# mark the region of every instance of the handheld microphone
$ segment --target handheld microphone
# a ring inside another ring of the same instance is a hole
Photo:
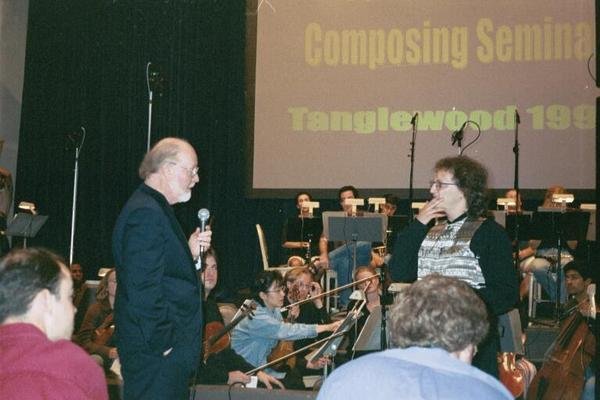
[[[204,208],[201,208],[198,213],[198,217],[200,221],[200,231],[203,232],[206,230],[206,225],[208,220],[210,216],[210,213],[208,209]],[[200,254],[202,255],[207,250],[201,244],[200,249]]]
[[[451,145],[453,146],[458,142],[460,147],[460,145],[464,136],[464,130],[468,121],[465,121],[458,130],[453,132],[451,138],[452,140]]]

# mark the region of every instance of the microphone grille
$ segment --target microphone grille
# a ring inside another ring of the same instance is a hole
[[[202,221],[206,221],[209,219],[210,215],[209,209],[203,208],[199,210],[198,214],[198,218]]]

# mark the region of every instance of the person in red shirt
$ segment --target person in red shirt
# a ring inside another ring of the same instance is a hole
[[[72,302],[73,283],[65,262],[52,252],[40,249],[31,248],[12,250],[0,263],[0,352],[2,359],[0,366],[0,392],[3,399],[46,399],[51,398],[108,400],[107,384],[102,370],[81,348],[69,341],[72,334],[75,309]]]

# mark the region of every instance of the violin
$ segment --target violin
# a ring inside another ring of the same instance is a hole
[[[296,357],[294,356],[286,357],[295,351],[293,341],[284,340],[280,340],[271,352],[267,358],[268,363],[281,358],[285,359],[282,362],[274,365],[274,369],[281,370],[287,366],[290,368],[294,368],[296,364]],[[287,297],[293,303],[300,300],[300,291],[297,283],[294,283],[290,288]],[[297,316],[293,314],[291,308],[288,312],[288,317],[284,319],[285,322],[294,323]]]
[[[516,398],[522,395],[525,389],[525,382],[523,372],[517,368],[516,361],[516,353],[512,352],[503,352],[498,354],[498,363],[499,379],[504,386],[509,390],[512,395]]]
[[[236,315],[229,324],[225,325],[222,322],[218,321],[211,322],[205,325],[204,332],[204,337],[206,338],[203,343],[203,360],[206,361],[212,355],[220,352],[230,346],[231,339],[229,333],[237,324],[247,317],[252,318],[256,309],[256,303],[250,299],[246,299]]]
[[[595,338],[587,324],[587,320],[577,306],[574,311],[561,323],[559,334],[552,346],[550,356],[543,364],[540,370],[533,380],[527,394],[528,399],[544,400],[563,399],[576,399],[580,398],[584,383],[584,372],[590,363],[595,353]],[[591,315],[595,319],[595,305],[594,299],[595,286],[588,285],[588,299],[580,304],[588,306],[590,311],[594,311]]]
[[[115,327],[113,321],[113,312],[111,312],[105,319],[101,325],[94,331],[94,337],[93,342],[98,345],[105,346],[111,340],[115,330]]]

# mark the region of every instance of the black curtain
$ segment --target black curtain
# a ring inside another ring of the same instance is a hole
[[[30,1],[24,88],[15,201],[31,201],[37,204],[39,213],[51,217],[31,244],[51,248],[68,258],[70,235],[75,149],[68,135],[85,128],[86,137],[80,153],[74,261],[82,262],[88,278],[94,278],[98,268],[112,265],[111,234],[116,217],[127,198],[139,183],[137,168],[146,150],[148,99],[146,64],[158,69],[165,87],[154,90],[152,143],[165,136],[176,136],[188,139],[199,153],[200,179],[190,202],[175,207],[184,230],[191,232],[197,224],[197,209],[207,207],[213,217],[213,243],[220,256],[221,281],[231,288],[244,287],[262,266],[254,224],[262,223],[267,233],[273,262],[281,261],[280,234],[284,219],[294,212],[292,200],[250,199],[245,197],[247,134],[244,98],[245,42],[245,2],[216,0],[180,1],[107,1],[57,0],[52,2]]]

